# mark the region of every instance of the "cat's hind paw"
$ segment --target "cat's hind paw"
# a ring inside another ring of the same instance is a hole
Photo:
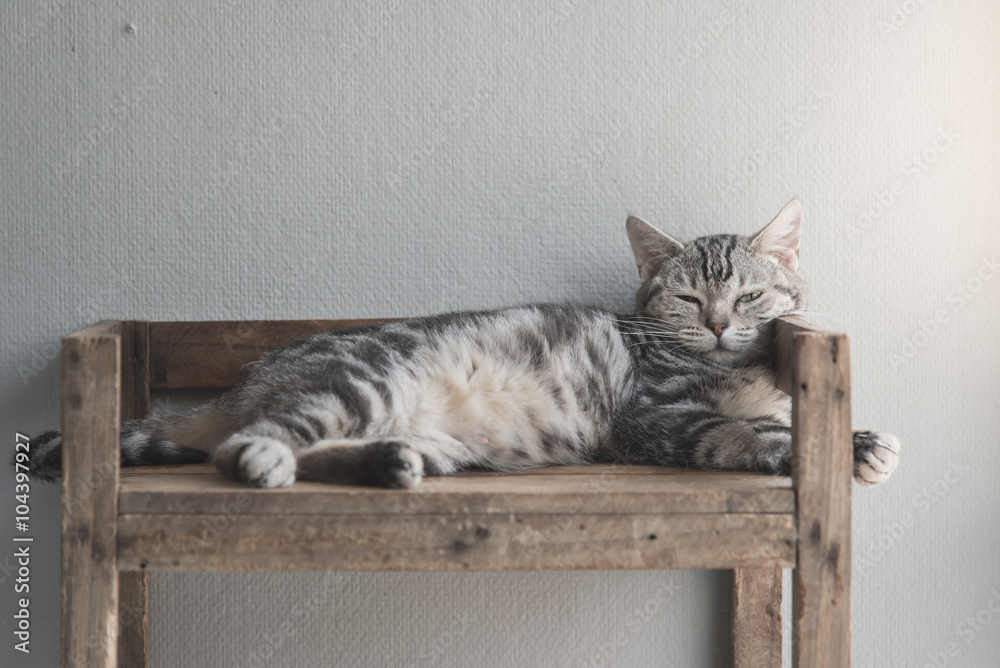
[[[215,454],[216,466],[224,473],[253,487],[273,488],[290,486],[296,479],[296,461],[291,449],[288,445],[272,438],[257,435],[250,437],[237,434],[231,437],[219,447]]]
[[[854,478],[862,486],[871,487],[886,481],[899,463],[900,442],[894,435],[885,432],[863,431],[857,431],[853,433],[854,455]]]

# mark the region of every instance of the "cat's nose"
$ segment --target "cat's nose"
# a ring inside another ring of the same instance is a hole
[[[705,325],[711,329],[714,333],[716,337],[721,337],[724,329],[728,327],[729,323],[727,322],[723,322],[719,323],[709,323]]]

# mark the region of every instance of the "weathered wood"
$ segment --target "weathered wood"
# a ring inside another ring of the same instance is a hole
[[[228,388],[242,380],[245,365],[258,359],[264,352],[306,335],[323,331],[381,324],[394,319],[348,319],[334,320],[156,322],[149,323],[152,377],[151,384],[152,389]],[[792,316],[775,319],[775,362],[778,388],[790,394],[793,354],[792,339],[795,334],[809,332],[829,332]]]
[[[144,668],[148,667],[149,615],[149,576],[147,572],[139,571],[119,571],[119,624],[118,665],[122,668]]]
[[[208,388],[225,388],[233,386],[242,379],[245,365],[258,359],[264,352],[306,335],[333,329],[344,329],[377,324],[388,321],[383,319],[359,319],[349,320],[250,321],[198,322],[150,322],[150,347],[153,389]]]
[[[148,579],[145,570],[330,570],[468,570],[624,568],[738,568],[734,576],[734,656],[738,665],[769,666],[780,660],[780,568],[794,565],[793,660],[796,666],[848,666],[850,651],[850,500],[852,464],[847,340],[790,317],[775,322],[776,385],[793,396],[793,478],[610,465],[537,469],[504,474],[477,472],[427,480],[420,489],[410,492],[301,482],[283,490],[252,490],[222,478],[209,466],[129,470],[121,474],[120,507],[115,509],[119,417],[140,417],[149,409],[149,388],[226,388],[241,380],[243,367],[268,350],[312,332],[373,324],[380,320],[192,323],[100,323],[68,339],[64,349],[64,456],[63,665],[112,666],[117,648],[122,665],[145,666],[148,637]],[[119,592],[122,600],[120,645],[115,604]]]
[[[90,339],[104,335],[111,336],[115,336],[120,334],[123,322],[119,320],[105,320],[96,323],[63,339],[64,344],[66,338],[85,339]]]
[[[146,668],[148,663],[149,616],[148,573],[134,571],[121,571],[119,575],[119,616],[118,661],[120,666],[132,668]],[[122,323],[122,339],[121,350],[122,386],[120,405],[122,419],[139,419],[148,415],[150,408],[149,322],[130,321]]]
[[[782,646],[781,604],[782,594],[782,569],[764,568],[738,568],[733,571],[732,608],[733,655],[735,668],[780,668],[782,664],[781,652]]]
[[[820,328],[794,316],[777,318],[773,323],[774,331],[774,349],[773,360],[776,378],[776,387],[791,396],[794,383],[794,370],[797,363],[796,350],[794,341],[797,335],[806,334],[836,335],[836,333]]]
[[[256,515],[233,513],[226,515],[122,515],[119,520],[118,552],[121,569],[164,570],[377,570],[400,571],[619,569],[787,567],[794,563],[795,541],[793,514],[612,515],[483,515],[380,517],[349,515]]]
[[[417,490],[396,490],[298,481],[292,487],[267,490],[253,489],[222,477],[210,464],[177,467],[154,467],[123,470],[119,503],[120,513],[230,513],[234,511],[253,514],[346,514],[369,515],[557,513],[563,514],[694,513],[793,513],[796,505],[790,478],[743,472],[711,472],[641,466],[599,465],[568,467],[546,467],[510,473],[481,472],[426,479]]]
[[[851,583],[851,493],[853,463],[850,403],[850,361],[848,336],[802,332],[794,338],[793,412],[792,421],[793,447],[792,476],[798,499],[798,560],[793,576],[793,664],[798,667],[842,667],[850,665]]]
[[[119,461],[119,395],[121,379],[120,335],[107,333],[120,330],[120,325],[103,323],[63,340],[62,427],[63,458],[62,527],[62,607],[61,658],[63,666],[102,667],[110,668],[116,665],[118,622],[118,574],[116,568],[116,528]]]
[[[150,410],[150,361],[149,322],[127,321],[121,324],[122,376],[122,388],[120,400],[121,419],[139,419],[147,416]]]

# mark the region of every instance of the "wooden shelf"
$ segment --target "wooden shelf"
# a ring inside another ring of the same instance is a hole
[[[250,488],[221,476],[211,464],[122,469],[118,506],[120,514],[226,513],[236,506],[245,514],[263,514],[458,515],[474,514],[503,515],[512,513],[573,514],[671,513],[676,514],[731,513],[794,513],[795,498],[790,477],[740,472],[710,472],[649,466],[602,464],[560,467],[554,466],[511,472],[467,472],[445,477],[428,478],[414,491],[296,481],[292,487],[264,490]]]
[[[543,468],[511,473],[474,472],[427,480],[415,491],[297,482],[287,489],[253,490],[222,477],[209,465],[122,470],[119,498],[118,567],[124,570],[499,570],[791,567],[795,560],[794,493],[790,478],[748,473],[688,471],[655,467],[612,465]]]
[[[63,411],[62,663],[66,666],[148,666],[148,570],[330,570],[409,571],[733,568],[733,664],[738,668],[776,668],[781,665],[781,568],[793,567],[793,665],[843,667],[850,661],[851,472],[850,363],[848,336],[817,329],[790,317],[775,321],[775,385],[792,397],[792,477],[618,465],[552,467],[507,473],[473,472],[427,480],[414,491],[297,482],[288,489],[252,489],[223,478],[211,465],[119,469],[119,422],[148,415],[152,388],[226,388],[239,381],[244,368],[267,350],[311,331],[373,323],[377,321],[165,322],[105,321],[66,338],[63,343]]]

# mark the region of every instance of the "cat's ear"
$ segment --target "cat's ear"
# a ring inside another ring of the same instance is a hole
[[[626,228],[641,279],[644,283],[659,270],[663,263],[683,250],[684,246],[680,243],[637,216],[630,216],[627,221]]]
[[[779,263],[794,271],[798,270],[800,234],[802,216],[802,209],[799,201],[794,199],[789,202],[769,224],[750,241],[751,248],[769,255]]]

